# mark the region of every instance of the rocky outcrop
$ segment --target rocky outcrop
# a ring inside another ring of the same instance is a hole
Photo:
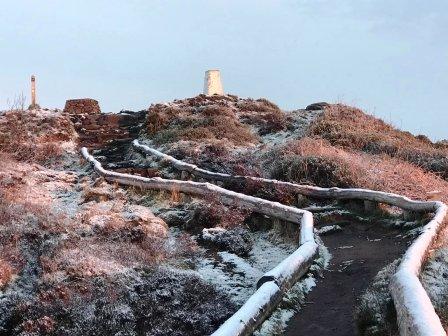
[[[317,102],[319,103],[314,103],[307,106],[306,109],[306,110],[311,111],[317,111],[322,110],[331,105],[325,102]]]
[[[247,230],[240,228],[230,230],[226,230],[222,228],[219,227],[215,228],[204,228],[199,238],[202,242],[207,242],[217,247],[222,250],[228,251],[237,255],[242,256],[247,256],[251,250],[253,243]]]

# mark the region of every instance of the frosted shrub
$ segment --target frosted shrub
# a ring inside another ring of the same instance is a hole
[[[448,248],[441,248],[435,251],[433,256],[428,261],[422,273],[422,282],[439,316],[444,324],[448,325]]]
[[[389,289],[390,278],[396,271],[400,260],[396,260],[384,268],[375,276],[372,283],[360,298],[355,310],[355,318],[359,335],[366,336],[398,335],[398,331],[396,323],[396,312],[394,307],[393,300],[390,294]]]

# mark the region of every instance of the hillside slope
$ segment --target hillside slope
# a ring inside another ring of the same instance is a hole
[[[69,116],[57,110],[10,111],[0,115],[0,217],[1,224],[0,271],[0,335],[104,335],[109,334],[138,335],[144,332],[156,335],[202,335],[211,333],[248,298],[258,277],[294,251],[298,239],[296,227],[260,216],[234,205],[226,206],[213,199],[200,199],[178,193],[146,192],[133,188],[121,188],[98,179],[79,154],[79,147],[86,143],[106,168],[130,173],[179,179],[184,177],[167,164],[144,156],[132,148],[129,138],[138,134],[141,141],[177,158],[210,170],[237,175],[249,175],[326,187],[358,187],[392,192],[423,200],[436,199],[448,202],[447,147],[442,143],[433,143],[426,138],[401,131],[355,108],[338,104],[322,104],[306,110],[283,111],[267,99],[247,99],[231,96],[200,96],[155,104],[135,114],[126,111],[126,126],[132,126],[132,133],[117,129],[117,142],[112,141],[114,132],[107,133],[107,141],[93,141],[84,133],[80,138],[75,130],[82,129],[82,115],[75,125]],[[316,227],[320,230],[337,223],[343,232],[323,239],[335,250],[332,267],[345,273],[327,279],[352,279],[369,273],[359,284],[356,295],[366,290],[372,276],[386,266],[366,292],[379,300],[358,310],[359,332],[364,335],[379,335],[396,330],[390,299],[387,288],[388,264],[399,257],[426,218],[399,219],[394,215],[360,213],[349,204],[298,197],[284,189],[255,183],[227,183],[224,187],[244,193],[316,211]],[[448,325],[448,228],[440,236],[426,266],[423,281],[443,322]],[[292,317],[306,301],[305,294],[326,271],[321,268],[330,261],[322,245],[322,257],[282,304],[283,310],[273,315],[280,331],[286,327],[285,316]],[[376,253],[372,266],[347,260],[358,255],[349,242],[361,245],[366,260],[370,257],[372,248],[383,246],[381,253]],[[271,320],[258,332],[264,335],[276,335],[275,323]],[[352,298],[346,298],[349,315],[343,325],[352,325]],[[350,283],[345,283],[346,295],[353,295]],[[204,232],[219,233],[211,241]],[[122,118],[117,114],[107,116],[105,120]]]
[[[416,199],[426,199],[437,197],[447,201],[446,180],[448,150],[445,145],[432,143],[426,138],[397,130],[378,119],[363,113],[359,109],[337,104],[328,106],[323,110],[311,111],[307,110],[283,111],[265,99],[257,100],[228,97],[211,97],[200,96],[169,103],[152,105],[148,110],[147,131],[142,131],[142,139],[149,140],[155,145],[180,159],[184,159],[203,167],[233,174],[263,176],[322,186],[360,187],[400,193]]]
[[[78,138],[68,116],[58,111],[35,110],[31,111],[10,111],[0,116],[0,260],[0,335],[136,335],[145,332],[155,335],[200,335],[212,333],[232,312],[235,304],[196,274],[170,265],[198,249],[196,243],[186,236],[173,240],[170,236],[167,224],[147,207],[132,201],[133,193],[94,177],[82,163],[77,144]]]
[[[320,110],[297,110],[288,112],[277,109],[275,105],[265,100],[248,100],[235,97],[228,98],[199,96],[161,105],[153,105],[148,109],[147,132],[142,131],[141,139],[178,158],[207,169],[237,175],[251,175],[325,187],[358,187],[402,194],[414,199],[448,201],[447,163],[448,159],[448,149],[444,143],[432,143],[426,136],[415,136],[407,132],[401,131],[372,116],[368,115],[356,108],[338,104],[326,105]],[[444,323],[448,323],[448,301],[440,298],[447,290],[446,283],[437,279],[448,272],[447,231],[441,235],[437,244],[438,248],[429,258],[423,280],[438,312]],[[282,190],[271,190],[253,185],[225,185],[230,188],[257,196],[296,205],[296,199]],[[201,137],[177,136],[179,130],[183,128],[186,115],[195,119],[192,129],[197,125],[201,125]],[[222,111],[221,127],[227,126],[223,132],[218,131],[208,114],[203,111],[213,111],[214,115],[220,115],[218,111]],[[155,117],[169,110],[169,122],[153,124]],[[376,287],[375,291],[377,296],[385,295],[386,287]],[[381,330],[374,334],[385,332],[387,326],[374,327],[366,330]],[[379,314],[385,308],[381,302],[376,308]],[[385,270],[378,281],[385,282],[383,276],[391,272]],[[162,136],[163,142],[159,134],[175,134],[174,138]],[[381,323],[374,319],[361,323]],[[226,118],[231,119],[232,123],[226,123]]]

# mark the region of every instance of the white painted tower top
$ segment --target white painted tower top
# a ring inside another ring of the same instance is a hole
[[[205,72],[204,87],[204,94],[208,96],[214,95],[215,94],[220,95],[224,95],[223,87],[221,81],[220,70],[209,70]]]

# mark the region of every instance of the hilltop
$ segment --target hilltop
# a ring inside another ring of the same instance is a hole
[[[8,111],[0,115],[0,186],[0,208],[1,234],[0,272],[1,304],[0,334],[23,335],[107,334],[134,335],[146,332],[156,335],[204,335],[215,331],[249,296],[257,279],[295,249],[298,237],[291,226],[232,205],[173,192],[150,192],[110,184],[95,175],[79,154],[80,146],[87,146],[107,169],[151,177],[182,178],[168,163],[147,157],[133,148],[130,141],[134,138],[178,159],[215,172],[261,177],[323,187],[364,188],[396,193],[415,199],[448,201],[448,147],[444,142],[433,143],[427,137],[402,131],[356,108],[340,104],[314,104],[305,109],[284,111],[267,99],[199,95],[195,97],[154,104],[144,111],[103,115],[87,109],[75,114],[57,110]],[[358,301],[356,321],[360,334],[371,335],[397,331],[394,319],[383,312],[394,312],[387,286],[387,278],[410,240],[426,218],[397,219],[392,208],[387,214],[363,214],[346,204],[302,198],[286,190],[254,183],[223,183],[225,188],[298,207],[316,209],[318,229],[338,223],[344,234],[362,237],[358,242],[369,256],[375,241],[385,249],[396,243],[398,247],[388,251],[387,259],[363,271],[378,276],[360,281],[364,298]],[[448,231],[441,234],[426,265],[424,283],[443,322],[448,323],[447,283],[442,275],[447,273]],[[330,260],[322,243],[321,257],[282,307],[291,316],[297,312],[291,305],[302,306],[313,281],[324,274]],[[259,333],[274,334],[272,324],[283,330],[287,319],[278,312]],[[333,263],[344,244],[337,234],[328,244],[336,244]],[[376,235],[368,232],[383,224]]]

